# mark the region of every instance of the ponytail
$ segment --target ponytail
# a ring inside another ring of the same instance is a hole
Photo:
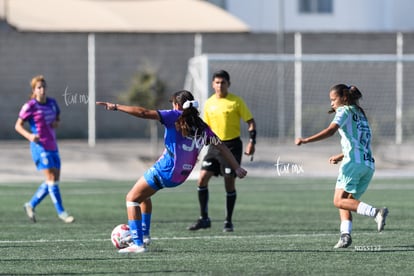
[[[180,91],[176,92],[172,95],[171,101],[180,105],[183,109],[182,113],[175,123],[176,129],[181,132],[182,136],[187,137],[192,137],[202,135],[206,127],[206,125],[203,120],[199,116],[199,112],[197,108],[199,107],[198,101],[194,100],[193,96],[190,92],[185,90]]]
[[[348,88],[349,98],[349,104],[352,105],[356,105],[361,112],[366,118],[366,115],[363,109],[359,104],[359,99],[362,99],[362,94],[359,89],[355,86],[354,85],[350,85]]]

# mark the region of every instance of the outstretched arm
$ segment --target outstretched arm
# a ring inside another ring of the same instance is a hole
[[[316,134],[306,138],[296,138],[295,143],[297,145],[305,144],[311,142],[322,140],[331,136],[339,129],[339,126],[337,124],[333,123],[331,123],[327,128],[323,130]]]
[[[159,113],[155,110],[146,109],[146,108],[138,106],[130,106],[118,104],[116,104],[108,102],[96,102],[97,105],[102,105],[103,107],[104,105],[107,110],[117,111],[121,111],[128,114],[141,118],[148,119],[160,120]]]
[[[241,167],[240,166],[229,149],[228,150],[227,146],[222,143],[217,143],[219,144],[211,144],[217,147],[223,156],[229,163],[233,170],[235,170],[236,175],[240,178],[242,178],[246,176],[247,175],[247,171]]]

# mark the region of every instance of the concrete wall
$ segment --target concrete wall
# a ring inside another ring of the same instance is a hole
[[[58,133],[59,138],[87,139],[87,106],[88,84],[87,45],[88,35],[81,33],[19,33],[0,23],[0,94],[2,99],[0,103],[0,139],[15,139],[20,137],[13,129],[19,110],[30,94],[29,82],[34,75],[43,74],[48,82],[48,94],[58,100],[62,110],[62,123]],[[110,101],[117,101],[120,93],[128,88],[130,79],[136,71],[149,67],[155,68],[168,87],[168,94],[183,88],[188,59],[194,55],[194,34],[124,34],[102,33],[96,35],[96,76],[97,100]],[[303,35],[303,53],[395,53],[395,33],[324,34],[310,33]],[[277,42],[275,33],[249,34],[203,34],[203,53],[277,53]],[[101,107],[97,112],[97,138],[123,138],[148,137],[148,123],[121,113],[105,112]],[[405,34],[405,53],[414,53],[414,34]],[[293,53],[293,34],[285,34],[285,53]],[[165,107],[169,107],[167,97]]]

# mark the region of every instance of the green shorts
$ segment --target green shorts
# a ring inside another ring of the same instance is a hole
[[[359,199],[362,195],[367,189],[372,178],[374,174],[374,170],[362,164],[350,163],[345,163],[340,167],[339,174],[336,184],[336,189],[342,189],[347,192],[353,195],[354,199]]]

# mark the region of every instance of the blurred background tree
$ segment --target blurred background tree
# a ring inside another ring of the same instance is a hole
[[[166,85],[164,81],[160,79],[156,70],[148,69],[144,69],[144,70],[136,72],[131,79],[128,90],[120,95],[118,100],[123,103],[130,105],[136,105],[151,109],[160,109],[165,105],[166,101],[165,97]],[[158,132],[157,121],[149,120],[149,128],[152,153],[152,157],[157,156],[158,154]]]

